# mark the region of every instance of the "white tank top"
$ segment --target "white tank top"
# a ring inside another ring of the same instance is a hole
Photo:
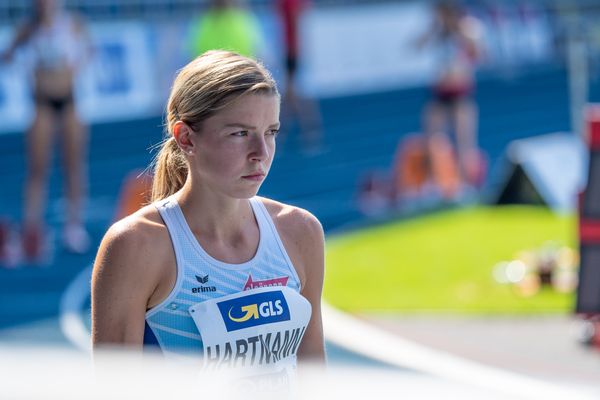
[[[279,374],[284,371],[295,368],[298,347],[310,319],[311,311],[310,302],[300,295],[300,281],[280,238],[273,222],[262,202],[256,197],[249,200],[260,231],[259,245],[255,255],[251,260],[240,264],[228,264],[213,258],[202,248],[189,227],[175,197],[171,197],[154,203],[170,233],[177,263],[177,279],[173,289],[166,299],[146,313],[146,326],[144,344],[158,346],[166,355],[198,357],[205,368],[218,369],[232,367],[249,371],[258,368],[271,374]]]
[[[60,13],[54,19],[52,25],[48,26],[38,26],[33,33],[28,43],[34,69],[56,70],[68,68],[74,68],[78,62],[82,60],[85,51],[84,41],[77,32],[73,19],[67,13]]]

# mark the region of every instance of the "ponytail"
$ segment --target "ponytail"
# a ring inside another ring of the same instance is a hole
[[[160,150],[153,162],[154,176],[152,186],[151,201],[157,201],[165,198],[175,193],[182,188],[187,177],[188,169],[187,162],[176,142],[173,136],[171,136],[163,142]]]

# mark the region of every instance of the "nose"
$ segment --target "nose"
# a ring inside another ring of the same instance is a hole
[[[249,156],[252,161],[257,161],[262,162],[269,158],[272,151],[270,148],[264,135],[252,135],[254,136],[251,144],[251,148]]]

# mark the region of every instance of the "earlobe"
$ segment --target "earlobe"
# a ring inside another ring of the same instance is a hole
[[[190,139],[193,132],[189,126],[181,121],[175,123],[173,130],[173,135],[178,145],[183,152],[189,154],[193,154],[194,142]]]

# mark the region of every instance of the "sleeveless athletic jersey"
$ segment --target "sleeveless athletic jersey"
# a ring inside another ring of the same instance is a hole
[[[439,45],[438,58],[436,64],[438,67],[438,76],[442,77],[448,74],[460,73],[465,75],[470,78],[474,72],[474,61],[471,56],[468,55],[465,45],[459,37],[455,34],[449,34],[451,35],[439,37]]]
[[[29,50],[32,60],[35,69],[44,69],[53,70],[74,67],[79,60],[83,57],[83,41],[78,37],[73,19],[65,13],[58,14],[51,26],[38,26],[29,41]]]
[[[200,245],[191,231],[175,198],[170,197],[155,204],[169,231],[177,261],[177,277],[175,287],[165,300],[146,313],[146,329],[143,343],[156,345],[168,356],[189,356],[202,360],[201,365],[216,367],[226,366],[247,367],[259,366],[272,372],[295,367],[297,349],[310,318],[311,310],[310,303],[299,294],[300,280],[286,252],[272,220],[262,202],[257,197],[249,200],[259,227],[260,237],[257,252],[251,260],[241,264],[230,264],[214,259]]]

